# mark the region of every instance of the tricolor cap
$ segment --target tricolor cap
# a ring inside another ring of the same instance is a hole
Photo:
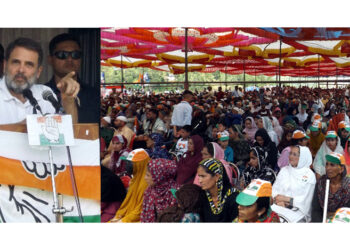
[[[271,197],[272,195],[272,186],[270,182],[263,180],[259,179],[255,179],[237,196],[236,201],[239,205],[245,206],[249,206],[255,203],[258,198],[261,197]]]
[[[344,129],[348,131],[349,133],[350,131],[350,127],[345,121],[341,121],[338,125],[339,130],[340,129]]]
[[[295,139],[301,139],[305,138],[310,139],[310,137],[305,134],[306,133],[300,130],[297,130],[293,132],[292,138]]]
[[[337,210],[332,220],[330,221],[333,223],[349,223],[350,221],[350,208],[344,207],[342,207]]]
[[[314,113],[313,119],[314,121],[319,120],[321,119],[321,115],[317,113],[315,115]]]
[[[218,132],[217,137],[218,135],[218,139],[221,141],[224,141],[229,140],[229,134],[226,130],[222,132]]]
[[[142,161],[148,158],[149,158],[149,156],[147,152],[143,149],[135,149],[129,153],[127,157],[121,157],[122,160],[127,160],[133,162],[137,162]]]
[[[327,132],[325,138],[337,138],[337,133],[334,131],[331,130]]]
[[[326,161],[336,164],[343,165],[345,165],[345,159],[343,155],[338,153],[330,152],[332,153],[327,154],[325,158],[326,158]]]
[[[315,120],[310,127],[310,130],[315,132],[322,128],[322,125],[320,121],[319,120]]]

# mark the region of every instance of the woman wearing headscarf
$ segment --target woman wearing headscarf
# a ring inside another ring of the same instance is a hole
[[[127,139],[122,135],[117,135],[112,138],[111,143],[112,141],[112,147],[111,160],[110,160],[108,168],[113,172],[120,177],[127,176],[132,177],[128,173],[125,167],[126,162],[122,160],[122,156],[127,157],[130,151],[127,147]]]
[[[319,179],[322,175],[326,174],[325,168],[326,162],[326,155],[332,152],[343,154],[343,149],[340,144],[340,140],[335,131],[328,131],[325,137],[325,139],[315,157],[313,164],[313,169],[315,170],[316,174],[316,178]]]
[[[310,151],[307,147],[299,146],[292,146],[289,159],[289,165],[281,169],[273,186],[272,195],[274,199],[274,203],[278,206],[290,208],[289,213],[296,213],[298,212],[290,209],[295,207],[303,213],[305,222],[309,222],[311,219],[311,204],[315,187],[316,181],[315,175],[310,168],[312,161],[312,156]]]
[[[147,148],[146,150],[151,159],[162,158],[167,159],[171,159],[171,156],[166,149],[165,145],[164,144],[164,140],[162,135],[158,133],[151,133],[153,134],[149,135],[146,141]]]
[[[281,141],[283,134],[284,131],[279,122],[277,118],[273,116],[272,117],[272,121],[273,129],[277,135],[278,137],[278,141]]]
[[[272,123],[269,117],[265,116],[264,117],[260,117],[259,116],[257,125],[259,129],[263,129],[264,128],[267,132],[269,136],[270,137],[272,142],[274,142],[276,146],[280,143],[279,142],[278,137],[276,133],[273,129]]]
[[[267,164],[271,166],[271,168],[275,170],[277,167],[277,159],[278,151],[276,146],[274,142],[272,142],[270,137],[265,129],[258,129],[258,130],[255,135],[255,140],[257,141],[253,144],[256,148],[257,146],[262,148],[266,157],[266,160]]]
[[[197,171],[199,178],[199,182],[200,186],[203,190],[200,198],[202,206],[201,217],[203,222],[231,222],[237,217],[238,213],[238,207],[236,201],[236,197],[238,193],[230,184],[222,163],[220,161],[210,158],[212,159],[206,159],[200,162]]]
[[[341,121],[338,125],[338,129],[337,132],[341,142],[341,145],[344,149],[345,147],[345,145],[348,140],[349,137],[350,139],[350,127],[345,121]]]
[[[232,174],[232,169],[228,162],[224,159],[225,156],[224,151],[217,143],[213,142],[208,142],[203,148],[201,152],[202,156],[202,160],[212,158],[214,158],[218,160],[222,163],[224,167],[228,177],[231,184],[232,185],[233,185]],[[199,181],[197,173],[193,183],[197,185],[199,185]]]
[[[233,222],[244,223],[279,223],[280,221],[279,217],[271,208],[270,203],[272,192],[272,186],[270,182],[260,179],[254,179],[247,188],[246,188],[237,196],[236,201],[238,203],[239,215]]]
[[[176,181],[180,185],[193,183],[196,173],[199,162],[202,160],[202,156],[201,152],[203,148],[204,143],[202,138],[198,135],[195,135],[190,137],[188,144],[188,150],[179,161],[177,164],[177,168]]]
[[[243,133],[245,133],[247,141],[252,145],[254,143],[255,139],[255,134],[258,129],[256,124],[253,118],[251,117],[247,117],[245,120],[245,128],[243,129]]]
[[[166,159],[158,158],[160,159],[153,159],[149,162],[145,177],[148,187],[144,194],[141,216],[141,222],[155,222],[158,216],[164,209],[168,207],[176,204],[176,199],[172,194],[171,189],[177,189],[181,186],[174,181],[177,167],[175,161]]]
[[[325,135],[323,134],[321,130],[322,128],[322,124],[319,120],[315,120],[309,128],[310,132],[311,130],[310,135],[309,148],[311,152],[313,157],[315,157],[325,139]]]
[[[141,213],[144,193],[147,188],[147,183],[145,179],[145,175],[147,168],[148,163],[150,159],[146,151],[142,149],[137,149],[130,152],[126,160],[132,163],[132,169],[133,177],[130,182],[129,188],[126,196],[115,216],[110,222],[139,222]]]
[[[328,199],[327,214],[326,218],[328,219],[332,218],[337,209],[344,207],[350,207],[350,178],[346,176],[345,160],[342,154],[335,153],[331,153],[326,155],[326,175],[322,176],[317,182],[315,193],[313,201],[312,212],[312,222],[322,222],[324,208],[324,204],[326,184],[326,180],[329,179],[330,181],[330,186]]]
[[[192,223],[201,221],[200,216],[201,206],[200,199],[200,195],[202,190],[199,186],[192,184],[185,184],[178,190],[174,194],[177,200],[177,205],[166,208],[158,217],[157,220],[159,222],[173,222]]]
[[[261,147],[253,147],[250,152],[250,160],[247,165],[246,167],[241,174],[240,187],[242,189],[246,188],[251,182],[252,180],[256,179],[260,179],[268,181],[272,184],[273,184],[276,178],[276,175],[272,168],[267,164],[264,151]]]

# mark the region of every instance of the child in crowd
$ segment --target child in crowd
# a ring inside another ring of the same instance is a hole
[[[232,162],[233,164],[234,154],[233,149],[228,145],[229,143],[229,133],[225,130],[223,132],[219,132],[218,134],[219,144],[224,150],[225,152],[225,157],[224,159],[228,162]]]

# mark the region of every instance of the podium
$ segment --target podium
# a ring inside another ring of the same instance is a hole
[[[53,200],[52,196],[51,175],[47,150],[39,150],[29,146],[26,125],[0,125],[0,215],[0,222],[55,222],[55,216],[52,212],[52,208]],[[75,175],[83,217],[85,222],[100,222],[100,177],[99,154],[99,129],[98,124],[73,124],[75,145],[71,147],[72,163]],[[79,218],[73,194],[73,190],[68,167],[69,164],[67,156],[66,147],[53,149],[54,171],[57,192],[63,195],[63,206],[69,208],[73,207],[73,211],[65,214],[63,218],[64,222],[78,222]]]

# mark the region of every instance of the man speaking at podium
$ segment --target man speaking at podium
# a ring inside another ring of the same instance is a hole
[[[36,83],[42,71],[43,52],[40,44],[32,39],[26,38],[19,38],[9,44],[5,53],[4,72],[4,76],[0,81],[0,124],[12,124],[25,123],[26,115],[35,113],[37,111],[29,100],[31,98],[23,92],[28,93],[28,89],[32,93],[32,97],[37,103],[43,114],[48,113],[55,113],[55,109],[51,103],[43,99],[42,93],[47,90],[52,91],[49,87]],[[72,73],[62,78],[59,85],[60,89],[66,94],[67,98],[63,100],[62,105],[67,113],[72,115],[73,121],[77,121],[77,113],[74,100],[79,91],[79,84],[73,78]]]

